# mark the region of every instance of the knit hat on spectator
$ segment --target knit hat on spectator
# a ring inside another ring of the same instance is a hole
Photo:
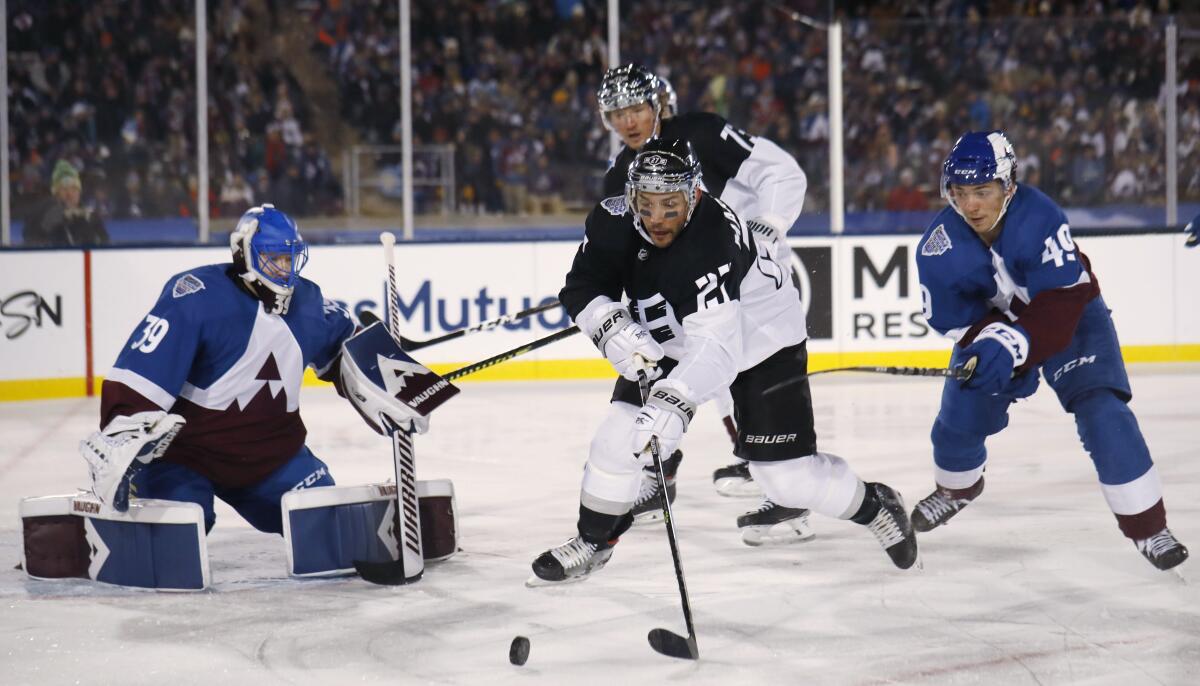
[[[52,174],[52,181],[51,188],[52,192],[56,192],[62,187],[68,185],[73,185],[78,188],[81,188],[81,182],[79,173],[71,163],[65,160],[59,160],[55,165]]]

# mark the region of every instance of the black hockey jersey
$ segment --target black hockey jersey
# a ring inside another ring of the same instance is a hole
[[[769,139],[750,135],[715,113],[693,112],[663,120],[658,137],[684,139],[690,143],[701,165],[703,186],[710,193],[730,206],[743,221],[767,215],[785,230],[793,225],[802,209],[807,186],[806,175],[794,158]],[[637,153],[630,148],[623,147],[606,173],[604,181],[604,195],[611,196],[624,194],[628,169]]]
[[[643,324],[663,348],[668,359],[661,364],[670,377],[686,384],[700,403],[723,391],[741,371],[754,366],[781,348],[806,340],[804,315],[798,291],[764,247],[753,241],[730,207],[704,192],[689,222],[668,247],[659,248],[640,237],[622,195],[602,200],[587,217],[585,234],[559,297],[574,321],[587,332],[596,327],[596,309],[627,296],[634,320]]]

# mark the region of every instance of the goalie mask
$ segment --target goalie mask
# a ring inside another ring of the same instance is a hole
[[[635,228],[646,241],[655,244],[642,223],[638,208],[638,192],[661,194],[679,192],[684,194],[686,209],[683,226],[689,221],[697,203],[697,191],[700,187],[701,177],[701,168],[689,142],[681,139],[655,139],[647,143],[635,157],[628,170],[626,188],[626,202],[632,214]]]
[[[1004,201],[996,220],[988,230],[994,229],[1004,215],[1015,191],[1017,162],[1014,149],[1002,131],[969,132],[960,137],[953,147],[943,165],[940,191],[943,198],[963,219],[968,220],[955,200],[951,191],[951,185],[974,186],[1000,181],[1005,195]]]
[[[250,292],[263,303],[267,313],[282,315],[287,313],[293,291],[308,257],[308,247],[300,235],[296,223],[287,215],[269,203],[249,210],[242,216],[230,237],[233,260],[241,278]]]
[[[661,112],[660,80],[647,69],[639,64],[633,63],[613,68],[606,71],[596,94],[599,109],[604,127],[610,131],[617,132],[609,118],[615,112],[647,102],[654,112],[654,123],[647,141],[657,134],[660,122]]]

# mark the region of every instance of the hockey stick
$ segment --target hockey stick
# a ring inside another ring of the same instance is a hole
[[[561,303],[557,299],[553,301],[508,315],[504,315],[475,325],[454,331],[423,341],[416,341],[399,336],[398,339],[403,350],[412,351],[431,346],[461,337],[471,333],[494,329],[530,316],[560,307]]]
[[[771,386],[764,390],[763,394],[769,394],[777,391],[816,375],[838,372],[861,372],[905,376],[913,376],[951,378],[964,382],[970,379],[974,371],[978,358],[973,356],[965,363],[951,368],[931,367],[887,366],[851,366],[826,369],[795,376],[784,380]]]
[[[397,487],[396,500],[398,558],[393,561],[380,562],[354,561],[354,566],[359,575],[368,582],[383,585],[400,585],[414,582],[422,578],[424,567],[419,510],[416,489],[415,454],[411,430],[389,422],[385,416],[382,426],[392,438],[395,474]],[[397,292],[394,253],[395,236],[389,232],[382,232],[380,236],[388,272],[389,332],[399,343]]]
[[[474,373],[517,357],[573,335],[579,332],[578,326],[572,326],[568,328],[530,342],[494,356],[447,373],[441,377],[448,381],[452,381]]]
[[[649,632],[647,637],[651,647],[661,654],[675,658],[696,660],[699,656],[695,630],[676,537],[670,503],[667,493],[663,468],[657,437],[651,437],[650,448],[654,466],[669,544],[677,580],[685,623],[688,633],[686,638],[664,628],[654,628]],[[642,404],[645,405],[650,393],[649,379],[644,368],[638,371],[638,381]]]

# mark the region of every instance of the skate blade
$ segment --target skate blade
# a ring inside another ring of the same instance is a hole
[[[558,581],[552,581],[543,579],[534,575],[532,575],[526,579],[524,586],[528,588],[540,588],[564,586],[580,582],[586,579],[586,575],[571,577]]]
[[[745,545],[754,547],[791,544],[810,540],[815,537],[815,533],[807,523],[798,527],[786,522],[768,526],[758,526],[746,527],[742,529],[742,540]]]
[[[714,487],[719,495],[727,497],[748,497],[761,498],[762,492],[759,486],[753,480],[749,481],[738,478],[723,478],[714,481]]]
[[[1168,571],[1176,578],[1178,582],[1184,585],[1188,585],[1189,583],[1188,579],[1183,573],[1181,569],[1182,565],[1178,565],[1172,568]]]
[[[661,509],[649,512],[645,512],[635,516],[633,522],[633,526],[639,526],[664,521],[664,514]]]

